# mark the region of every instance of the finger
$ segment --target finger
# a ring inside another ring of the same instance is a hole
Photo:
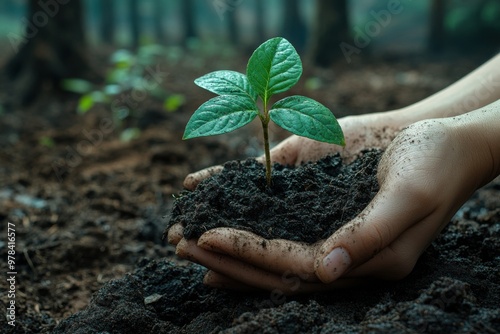
[[[353,220],[334,233],[319,249],[315,263],[316,275],[324,282],[331,282],[353,268],[367,261],[391,243],[408,228],[424,218],[434,209],[429,206],[421,204],[426,202],[414,192],[394,187],[383,187],[364,211]]]
[[[311,161],[315,161],[329,154],[333,154],[341,151],[341,146],[319,142],[308,138],[292,135],[277,145],[270,151],[271,157],[271,161],[274,163],[279,163],[285,165],[297,165]],[[261,163],[265,163],[265,157],[264,155],[257,158]]]
[[[397,239],[379,253],[365,263],[355,268],[344,276],[347,277],[374,277],[387,280],[398,280],[403,278],[410,274],[419,258],[423,252],[436,237],[451,219],[451,215],[441,215],[436,210],[428,216],[402,233]]]
[[[220,288],[233,290],[248,291],[254,291],[258,290],[257,288],[244,284],[225,275],[216,272],[211,270],[210,269],[204,277],[203,284],[216,288]]]
[[[197,246],[196,240],[190,240],[182,239],[178,244],[175,253],[181,257],[200,264],[213,271],[220,273],[244,284],[254,286],[260,289],[271,290],[283,285],[278,276],[237,260],[229,256],[218,253],[211,252]]]
[[[327,291],[342,288],[346,288],[360,286],[366,286],[374,283],[374,281],[363,278],[362,279],[350,278],[342,279],[329,284],[304,282],[297,277],[285,277],[287,276],[281,278],[283,284],[278,285],[271,289],[267,289],[273,292],[273,298],[278,298],[281,291],[283,295],[287,295],[323,291]],[[209,270],[205,276],[203,283],[208,286],[218,288],[242,291],[258,291],[259,289],[254,286],[242,283],[225,275]],[[266,278],[259,278],[257,273],[255,275],[256,280],[260,281]]]
[[[183,183],[183,185],[186,189],[193,190],[194,190],[199,183],[205,179],[213,175],[222,171],[223,167],[224,166],[219,165],[206,168],[194,173],[188,174]]]
[[[179,223],[178,223],[170,227],[168,231],[167,238],[168,243],[175,245],[177,245],[179,242],[183,237],[183,226]]]
[[[365,279],[351,278],[341,279],[329,284],[304,282],[297,276],[290,273],[285,273],[281,275],[277,275],[266,271],[249,264],[237,260],[229,256],[208,251],[197,246],[195,240],[190,240],[182,239],[177,246],[177,254],[182,257],[202,265],[209,269],[248,286],[253,286],[257,288],[272,291],[274,295],[287,295],[299,293],[306,293],[316,291],[321,291],[356,286],[370,282]]]
[[[288,294],[311,293],[309,292],[327,291],[336,289],[360,286],[367,286],[373,282],[366,279],[343,279],[330,284],[301,282],[299,281],[293,283],[296,288],[294,291],[290,291]],[[225,275],[209,270],[203,280],[203,284],[216,288],[243,291],[255,291],[260,290],[253,286],[244,284]],[[274,298],[279,298],[279,291],[285,291],[281,285],[272,289]],[[289,281],[289,284],[293,282]]]
[[[314,274],[314,262],[315,248],[311,245],[280,239],[268,240],[255,234],[245,231],[227,228],[216,228],[204,233],[198,240],[198,246],[209,251],[226,254],[236,259],[253,265],[266,271],[278,274],[289,272],[294,275],[298,275],[302,280],[309,281],[318,281]]]

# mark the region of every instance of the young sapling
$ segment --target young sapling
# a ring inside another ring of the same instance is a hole
[[[287,91],[296,84],[302,73],[302,65],[300,57],[293,46],[285,38],[277,37],[265,42],[256,49],[248,61],[246,75],[238,72],[225,70],[212,72],[195,80],[195,84],[209,91],[219,95],[202,104],[194,113],[186,125],[183,139],[188,139],[196,137],[216,135],[230,132],[245,125],[258,116],[261,121],[263,130],[266,167],[266,180],[269,187],[271,183],[271,164],[268,129],[270,120],[274,121],[277,125],[297,135],[320,141],[344,146],[345,142],[342,130],[336,119],[330,110],[319,102],[304,96],[292,96],[286,97],[276,102],[270,108],[269,101],[273,95]],[[257,101],[259,97],[262,101],[263,111],[258,108]]]

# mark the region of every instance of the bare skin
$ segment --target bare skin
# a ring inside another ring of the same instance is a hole
[[[349,160],[366,147],[387,148],[378,167],[379,192],[361,214],[327,239],[311,245],[284,240],[267,240],[248,232],[225,228],[208,231],[197,240],[183,240],[181,226],[173,226],[168,234],[169,242],[177,245],[177,252],[180,256],[201,264],[210,269],[203,282],[214,287],[278,290],[286,294],[329,289],[367,282],[370,278],[401,279],[410,273],[421,254],[444,227],[453,215],[475,190],[500,174],[500,99],[500,57],[497,56],[467,77],[430,98],[402,110],[383,113],[349,117],[339,120],[344,129],[348,149],[340,153]],[[327,154],[336,152],[339,148],[293,136],[274,148],[272,155],[276,161],[296,164],[309,160],[315,160]],[[457,93],[469,91],[480,105],[474,111],[464,112],[466,106],[472,105],[470,96]],[[193,174],[186,185],[191,188],[195,186],[203,174]],[[479,78],[494,72],[490,86],[483,86]],[[360,127],[368,131],[361,136]]]

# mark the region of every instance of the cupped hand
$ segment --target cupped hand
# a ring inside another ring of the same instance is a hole
[[[299,165],[305,162],[311,161],[315,161],[329,154],[340,153],[346,162],[353,160],[362,150],[370,148],[376,148],[385,149],[405,124],[402,124],[394,112],[385,112],[383,113],[376,113],[340,118],[338,121],[343,130],[346,143],[345,148],[336,145],[320,142],[303,137],[293,135],[284,140],[271,150],[271,158],[273,162],[291,165]],[[219,165],[210,167],[188,175],[183,182],[186,189],[194,190],[199,183],[210,176],[221,171],[223,167]],[[264,157],[262,156],[256,159],[264,163]]]
[[[181,225],[175,225],[168,231],[169,242],[176,245],[178,255],[203,265],[210,269],[204,281],[209,285],[230,288],[244,288],[257,287],[263,289],[278,289],[284,293],[294,293],[327,289],[349,285],[358,284],[360,280],[354,279],[338,281],[331,284],[324,284],[319,281],[314,272],[314,259],[320,243],[313,245],[302,244],[286,240],[267,240],[249,232],[223,228],[209,231],[198,240],[183,240]],[[363,150],[369,148],[386,148],[403,125],[398,123],[392,113],[387,112],[345,117],[338,120],[344,132],[346,144],[345,148],[292,135],[270,151],[272,160],[283,164],[298,165],[305,162],[317,160],[329,154],[340,153],[346,161],[350,161]],[[186,176],[183,187],[193,190],[201,181],[222,170],[222,166],[213,166]],[[233,240],[241,240],[245,246],[243,247]],[[258,157],[262,162],[265,157]],[[246,244],[246,240],[252,240]]]
[[[315,258],[315,273],[321,281],[326,283],[334,281],[340,277],[375,277],[385,279],[401,279],[411,272],[421,254],[447,224],[457,211],[475,190],[496,176],[495,167],[495,160],[491,143],[498,142],[496,134],[487,139],[484,135],[487,131],[490,122],[498,122],[493,115],[479,110],[458,117],[423,121],[414,124],[400,133],[391,144],[382,157],[378,169],[379,191],[369,205],[353,220],[340,229],[321,245]]]
[[[328,289],[364,282],[369,278],[401,279],[410,273],[420,255],[449,221],[458,209],[475,190],[496,175],[491,168],[499,164],[492,161],[491,146],[485,144],[478,113],[471,113],[452,119],[438,119],[418,122],[401,132],[390,145],[382,157],[378,170],[380,190],[370,204],[354,219],[336,232],[324,242],[308,245],[285,240],[267,240],[247,232],[224,228],[208,231],[197,240],[183,240],[181,226],[170,229],[169,240],[177,245],[178,254],[211,269],[205,279],[205,283],[214,286],[234,288],[253,287],[270,290],[277,289],[286,293],[305,292]]]
[[[267,240],[250,232],[228,228],[218,228],[207,231],[198,239],[187,240],[183,238],[183,227],[178,224],[170,228],[168,235],[169,243],[176,245],[176,254],[180,257],[202,265],[209,269],[204,279],[204,283],[213,287],[244,290],[253,289],[269,290],[278,295],[284,295],[326,290],[360,284],[365,281],[358,279],[339,279],[334,282],[326,284],[319,281],[314,272],[314,265],[315,255],[321,243],[311,245],[282,239]]]

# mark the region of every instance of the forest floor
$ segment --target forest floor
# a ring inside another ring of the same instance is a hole
[[[102,104],[83,115],[76,114],[76,96],[65,95],[62,99],[43,94],[34,106],[6,108],[0,118],[0,220],[2,224],[0,272],[5,273],[15,270],[16,327],[6,325],[4,316],[0,322],[0,332],[15,333],[49,333],[64,319],[88,306],[93,294],[110,281],[121,278],[144,265],[144,259],[155,260],[168,259],[193,271],[192,279],[200,280],[199,269],[176,258],[173,247],[161,239],[172,206],[173,196],[181,191],[183,178],[189,173],[208,166],[260,154],[260,134],[256,125],[223,136],[182,141],[183,128],[193,111],[211,95],[193,84],[193,79],[212,70],[229,69],[244,71],[247,59],[227,58],[199,60],[193,65],[194,57],[187,56],[177,62],[161,64],[155,68],[165,73],[161,85],[167,92],[185,95],[186,102],[178,111],[168,113],[162,110],[162,101],[146,98],[140,100],[135,115],[125,122],[142,129],[139,138],[127,142],[120,140],[121,126],[113,124],[114,129],[109,129],[110,107]],[[464,59],[452,63],[445,60],[380,60],[348,65],[342,61],[328,70],[306,68],[302,79],[290,93],[307,95],[330,107],[337,117],[399,108],[417,101],[443,88],[477,67],[482,62]],[[7,269],[7,223],[15,225],[15,269]],[[0,102],[15,92],[9,91],[9,82],[2,81]],[[272,128],[274,143],[288,136],[284,131]],[[0,298],[3,315],[11,300],[3,292]],[[498,208],[496,213],[485,212],[498,227],[499,219]],[[8,281],[1,279],[0,291],[8,291]],[[498,198],[498,186],[488,191]],[[316,308],[308,304],[307,311]]]

